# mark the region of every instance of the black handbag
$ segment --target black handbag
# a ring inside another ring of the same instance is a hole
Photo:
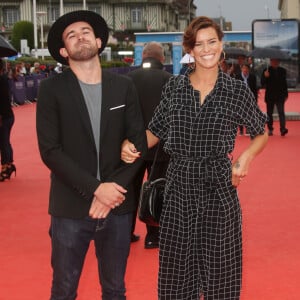
[[[140,192],[138,212],[138,216],[140,220],[148,225],[155,226],[159,226],[159,222],[162,209],[163,202],[164,196],[164,191],[166,180],[165,178],[159,178],[152,181],[152,176],[156,161],[159,147],[158,145],[148,178],[142,185]]]

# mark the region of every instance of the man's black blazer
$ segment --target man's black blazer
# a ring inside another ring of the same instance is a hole
[[[125,164],[120,159],[122,141],[127,138],[135,144],[138,149],[145,153],[147,148],[144,126],[135,88],[131,80],[126,77],[102,70],[102,96],[100,138],[100,149],[99,160],[97,156],[96,147],[88,112],[78,80],[70,68],[62,73],[42,81],[39,90],[37,105],[37,118],[36,122],[39,148],[42,160],[51,171],[51,185],[50,190],[49,213],[56,216],[71,218],[82,218],[87,216],[93,198],[93,194],[101,182],[115,182],[128,189],[124,203],[112,211],[117,214],[127,213],[134,210],[134,203],[131,203],[131,190],[129,186],[141,163],[141,159],[133,164]],[[100,168],[101,181],[96,178],[97,172],[97,162]]]
[[[283,102],[287,99],[288,95],[288,89],[286,75],[286,69],[282,67],[278,66],[277,68],[272,68],[274,67],[270,66],[268,68],[270,75],[267,79],[264,75],[264,73],[266,70],[265,68],[261,76],[261,84],[263,88],[264,86],[266,90],[265,93],[265,101],[270,103]]]
[[[163,87],[172,75],[168,72],[163,69],[163,64],[155,58],[144,58],[143,63],[149,63],[151,67],[147,68],[140,67],[137,69],[132,71],[127,74],[133,81],[137,90],[138,95],[146,130],[148,127],[148,125],[154,113],[155,109],[158,105],[161,99]],[[168,161],[170,156],[166,154],[162,148],[163,144],[161,142],[160,147],[158,152],[157,161]],[[144,160],[153,161],[157,147],[157,146],[148,150]]]
[[[256,81],[256,77],[253,73],[249,73],[249,75],[247,79],[247,84],[250,89],[252,92],[256,100],[258,99],[258,91]],[[242,73],[238,74],[236,78],[242,81],[244,81],[244,79],[241,74]]]

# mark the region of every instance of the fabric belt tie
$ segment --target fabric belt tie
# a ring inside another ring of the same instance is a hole
[[[181,156],[177,155],[171,156],[171,162],[173,162],[176,164],[181,161],[184,162],[190,162],[199,163],[199,167],[204,166],[205,170],[203,179],[205,184],[206,189],[215,189],[220,184],[224,184],[224,180],[220,182],[220,174],[218,173],[219,169],[217,165],[215,164],[216,162],[221,163],[219,162],[224,161],[224,164],[228,162],[228,160],[231,160],[231,156],[228,154],[223,154],[221,155],[212,155],[205,157],[201,157]]]

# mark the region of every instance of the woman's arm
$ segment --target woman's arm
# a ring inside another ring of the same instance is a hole
[[[251,162],[265,147],[267,143],[268,139],[268,134],[265,132],[264,134],[256,136],[251,142],[251,143],[233,164],[232,169],[232,182],[233,186],[238,186],[243,177],[245,177],[248,173],[249,167]]]
[[[148,148],[152,148],[153,147],[159,142],[159,138],[154,135],[151,131],[147,129],[146,132],[147,140]]]

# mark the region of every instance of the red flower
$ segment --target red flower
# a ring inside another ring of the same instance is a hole
[[[124,56],[123,61],[128,64],[132,64],[134,60],[132,57],[125,57]]]

